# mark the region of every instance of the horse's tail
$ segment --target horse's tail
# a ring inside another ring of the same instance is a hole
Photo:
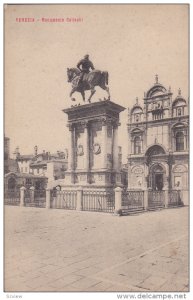
[[[104,84],[107,85],[108,85],[108,73],[109,72],[106,71],[102,72],[104,80]]]

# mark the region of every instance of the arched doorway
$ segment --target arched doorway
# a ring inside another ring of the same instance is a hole
[[[164,168],[159,164],[155,164],[150,168],[149,181],[149,187],[153,189],[152,190],[162,191],[163,190],[164,182]]]
[[[15,178],[11,177],[8,181],[8,190],[15,190],[16,186],[16,182]]]
[[[148,183],[148,187],[154,191],[163,191],[165,173],[165,169],[161,163],[159,163],[160,160],[161,162],[166,155],[166,152],[162,146],[158,144],[155,144],[153,145],[147,149],[146,154],[146,162],[148,166],[149,171],[148,178],[149,178]]]

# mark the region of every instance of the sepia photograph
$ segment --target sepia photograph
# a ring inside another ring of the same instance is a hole
[[[4,263],[3,288],[8,297],[14,293],[65,293],[70,292],[115,293],[121,300],[125,295],[142,295],[135,298],[148,299],[148,295],[164,295],[161,293],[175,293],[174,298],[158,298],[163,299],[185,299],[190,290],[189,233],[189,103],[190,90],[189,67],[189,4],[154,4],[4,4],[4,210]]]

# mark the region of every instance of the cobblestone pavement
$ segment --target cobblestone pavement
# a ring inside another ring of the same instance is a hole
[[[4,241],[5,249],[4,286],[6,292],[43,291],[108,291],[123,291],[127,292],[134,291],[173,291],[177,292],[189,290],[188,281],[189,276],[188,265],[188,207],[178,208],[146,213],[132,216],[120,217],[102,213],[67,211],[60,209],[52,209],[48,210],[39,208],[15,207],[5,206],[5,237]]]

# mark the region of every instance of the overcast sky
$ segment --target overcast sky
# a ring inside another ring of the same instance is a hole
[[[8,5],[5,10],[5,135],[10,138],[11,153],[18,145],[22,154],[32,153],[34,146],[38,145],[39,151],[45,150],[51,152],[68,148],[68,140],[67,117],[61,110],[74,104],[69,97],[71,86],[67,82],[66,71],[67,67],[74,67],[85,54],[89,54],[96,69],[109,71],[109,84],[111,96],[111,100],[124,106],[126,110],[121,113],[121,122],[119,144],[123,147],[124,163],[127,151],[127,108],[134,104],[137,96],[142,105],[144,93],[155,83],[155,74],[159,74],[159,80],[167,89],[170,85],[175,98],[180,87],[182,91],[182,96],[188,99],[188,5],[177,5]],[[44,18],[53,18],[80,17],[84,20],[79,23],[44,23],[40,21]],[[34,23],[16,22],[16,18],[23,17],[36,18]],[[97,92],[93,98],[93,102],[99,98],[107,95],[97,87]],[[79,103],[80,96],[76,92],[74,95]]]

